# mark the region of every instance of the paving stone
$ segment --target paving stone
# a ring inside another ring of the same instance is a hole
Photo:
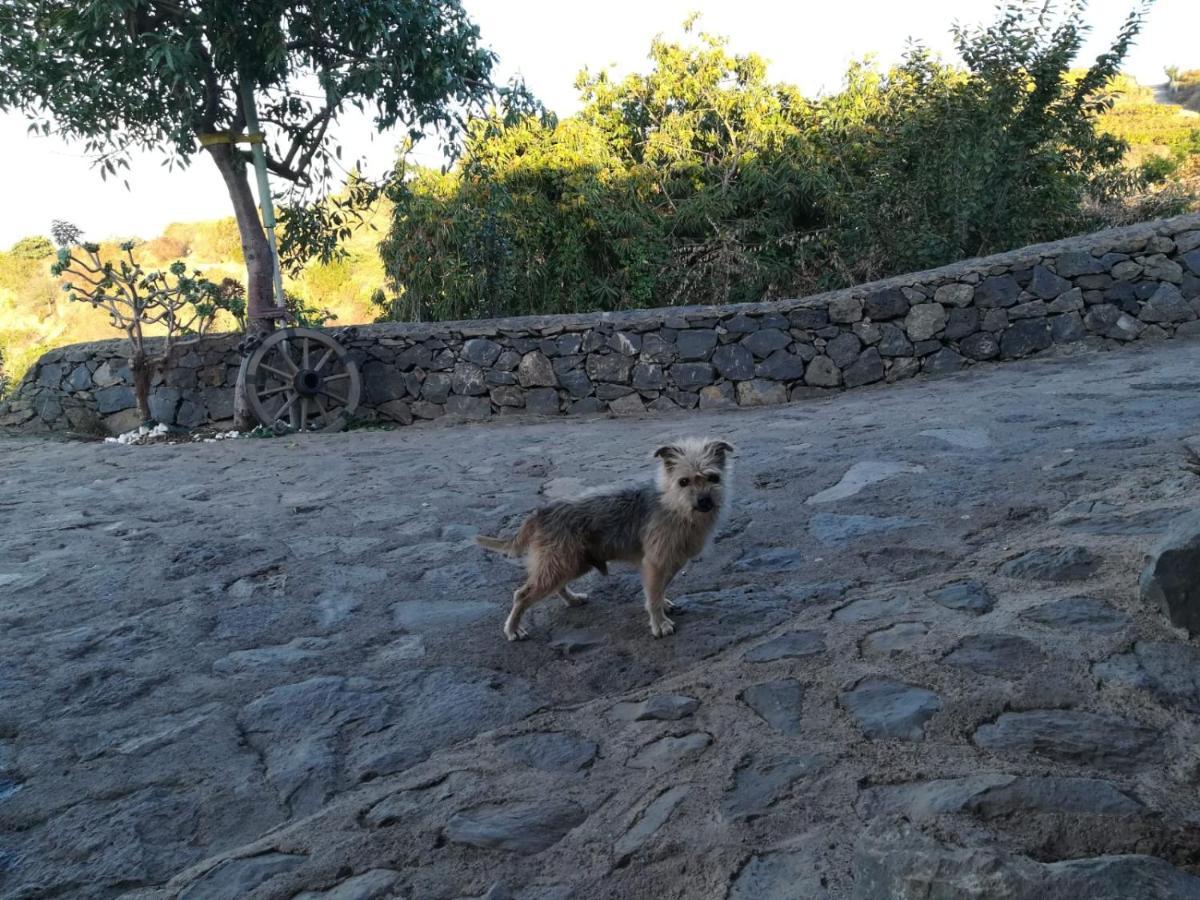
[[[809,521],[809,532],[819,541],[829,544],[835,544],[875,535],[918,528],[924,525],[923,521],[904,516],[881,517],[864,515],[843,515],[828,513],[816,513]]]
[[[824,653],[826,648],[823,633],[815,630],[802,630],[785,633],[753,648],[743,655],[745,662],[768,662],[782,659],[799,658]]]
[[[1007,634],[977,634],[964,637],[953,650],[942,659],[945,664],[968,669],[979,674],[1014,680],[1025,677],[1046,663],[1047,659],[1039,646],[1025,638]]]
[[[618,703],[612,710],[618,718],[629,721],[646,721],[651,720],[674,721],[691,716],[699,708],[700,702],[695,698],[682,695],[654,695],[643,701]]]
[[[870,633],[862,640],[861,651],[864,656],[886,656],[890,654],[912,652],[914,644],[920,641],[928,632],[928,627],[920,622],[902,622]]]
[[[798,735],[802,733],[801,721],[804,690],[800,682],[794,679],[782,679],[754,685],[743,690],[740,695],[740,699],[772,727],[785,734]]]
[[[866,621],[891,616],[903,615],[909,612],[911,608],[910,602],[905,597],[872,597],[855,600],[836,610],[832,617],[835,622],[848,623]]]
[[[451,817],[445,828],[445,835],[451,842],[487,849],[494,849],[527,854],[538,853],[556,844],[570,831],[584,822],[587,817],[585,810],[576,803],[560,800],[542,799],[538,801],[515,801],[504,803],[491,803],[460,811]]]
[[[704,732],[694,732],[680,736],[667,736],[652,742],[643,747],[629,760],[628,765],[632,768],[662,771],[677,768],[693,761],[703,754],[712,743],[712,736]]]
[[[180,900],[225,900],[232,897],[242,897],[269,881],[277,875],[291,871],[304,863],[306,859],[303,855],[274,852],[268,852],[254,856],[224,861],[192,883],[179,896]]]
[[[887,678],[871,676],[863,679],[850,690],[841,694],[840,702],[854,717],[868,738],[875,740],[896,740],[921,741],[924,737],[924,725],[942,706],[937,694],[926,689]]]
[[[723,816],[727,821],[749,820],[763,815],[776,803],[790,796],[793,787],[799,780],[817,775],[829,765],[829,760],[818,753],[777,757],[755,757],[742,760],[735,771],[733,783],[726,792],[720,808]]]
[[[1160,609],[1175,626],[1184,628],[1192,635],[1200,633],[1200,512],[1181,518],[1154,548],[1140,578],[1139,587],[1142,601],[1154,608]]]
[[[373,869],[358,875],[348,878],[328,890],[318,891],[305,891],[295,896],[292,900],[385,900],[392,895],[393,888],[402,876],[399,872],[386,869]]]
[[[1121,631],[1129,625],[1131,620],[1128,615],[1097,599],[1082,597],[1074,597],[1045,603],[1024,611],[1021,615],[1023,619],[1051,627],[1065,629],[1073,632],[1112,633]]]
[[[1094,665],[1092,671],[1103,683],[1126,685],[1145,690],[1167,705],[1180,707],[1192,713],[1200,712],[1200,651],[1188,644],[1162,641],[1137,641],[1132,651],[1111,657]]]
[[[1101,559],[1084,547],[1073,546],[1069,547],[1039,547],[1011,559],[1000,566],[997,573],[1009,578],[1048,582],[1065,582],[1082,580],[1092,577],[1100,567]]]
[[[688,786],[681,785],[668,788],[650,802],[637,820],[615,844],[614,850],[619,860],[625,859],[639,851],[665,824],[690,791]]]
[[[1130,770],[1145,765],[1154,765],[1159,761],[1161,753],[1159,732],[1126,718],[1070,709],[1053,709],[1002,713],[994,722],[981,725],[974,734],[975,743],[983,749],[998,753],[1032,754],[1059,761],[1119,770]]]
[[[598,752],[598,745],[594,742],[575,735],[562,732],[548,732],[524,735],[504,740],[498,746],[499,751],[508,758],[519,764],[543,771],[576,772],[590,766]]]
[[[995,599],[984,585],[975,581],[966,581],[949,585],[930,593],[930,598],[947,608],[979,614],[987,613],[995,606]]]

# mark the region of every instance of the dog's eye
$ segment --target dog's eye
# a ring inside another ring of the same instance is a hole
[[[720,482],[721,478],[719,474],[712,474],[708,476],[708,482],[715,484]]]
[[[685,488],[689,486],[689,478],[681,478],[678,483],[680,487],[684,487]]]

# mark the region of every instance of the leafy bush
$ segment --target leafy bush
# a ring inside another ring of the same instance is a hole
[[[965,69],[944,65],[918,46],[910,49],[902,64],[883,73],[865,62],[851,67],[841,92],[809,101],[793,86],[767,81],[765,62],[755,55],[730,55],[723,40],[703,33],[695,46],[656,40],[651,47],[652,71],[613,81],[605,72],[580,74],[581,112],[561,121],[530,117],[512,125],[495,118],[472,122],[461,159],[449,173],[412,169],[392,188],[393,224],[380,249],[396,298],[379,303],[384,316],[438,319],[753,300],[850,284],[1076,233],[1101,225],[1098,213],[1143,189],[1156,172],[1123,167],[1125,141],[1096,127],[1120,90],[1119,65],[1142,21],[1132,13],[1108,50],[1087,70],[1070,70],[1084,33],[1078,4],[1056,22],[1040,1],[1005,5],[993,24],[953,32]]]

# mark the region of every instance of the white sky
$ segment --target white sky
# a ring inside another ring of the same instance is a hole
[[[974,24],[992,19],[993,0],[841,0],[836,3],[795,0],[607,0],[602,4],[578,5],[556,0],[463,0],[480,27],[485,41],[500,55],[499,77],[520,71],[534,92],[560,115],[577,108],[572,82],[580,68],[614,66],[618,74],[645,70],[650,39],[659,32],[674,38],[688,12],[700,11],[702,29],[729,37],[734,52],[756,52],[769,59],[771,79],[797,84],[809,95],[837,89],[849,61],[873,52],[884,65],[898,60],[909,36],[952,58],[949,26],[955,20]],[[0,115],[0,170],[9,173],[0,216],[0,248],[6,248],[23,235],[47,232],[52,219],[63,218],[80,225],[91,239],[133,235],[152,237],[172,222],[215,218],[230,214],[228,198],[213,165],[201,154],[188,171],[168,173],[155,155],[135,156],[128,191],[118,182],[103,182],[79,149],[55,139],[28,137],[24,120],[15,115]],[[1124,68],[1146,84],[1163,82],[1163,66],[1200,67],[1200,4],[1195,0],[1158,0]],[[392,160],[395,138],[375,134],[364,119],[345,122],[341,130],[347,159],[365,154],[374,172],[384,170]],[[1104,49],[1135,0],[1092,0],[1087,16],[1094,32],[1080,62],[1087,62]],[[571,6],[592,15],[567,15]]]

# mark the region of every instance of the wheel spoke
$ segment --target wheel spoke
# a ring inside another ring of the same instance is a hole
[[[331,420],[328,410],[322,400],[321,396],[318,394],[313,398],[321,416],[322,424],[328,425]]]
[[[340,381],[351,377],[349,372],[343,372],[338,374],[329,376],[324,379],[325,384],[335,381]]]
[[[303,338],[302,361],[302,367],[307,370],[309,366],[310,348],[310,341],[307,337]]]
[[[281,381],[289,385],[292,380],[292,375],[264,363],[260,363],[258,367],[260,371],[264,371],[273,375]]]
[[[283,359],[293,375],[299,370],[292,358],[291,353],[290,340],[284,339],[278,345],[279,354]]]
[[[334,401],[340,405],[347,405],[348,402],[348,398],[339,396],[328,390],[322,388],[320,393]]]
[[[325,353],[321,357],[313,368],[314,371],[319,372],[334,353],[334,348],[331,347],[327,349]]]
[[[281,421],[286,416],[288,416],[290,425],[291,414],[294,406],[299,395],[292,392],[288,397],[286,401],[277,412],[272,419],[271,424]]]
[[[303,397],[300,402],[300,409],[299,428],[298,430],[303,432],[306,429],[308,421],[308,397]]]
[[[290,389],[290,385],[283,385],[259,393],[259,399],[265,399]]]

